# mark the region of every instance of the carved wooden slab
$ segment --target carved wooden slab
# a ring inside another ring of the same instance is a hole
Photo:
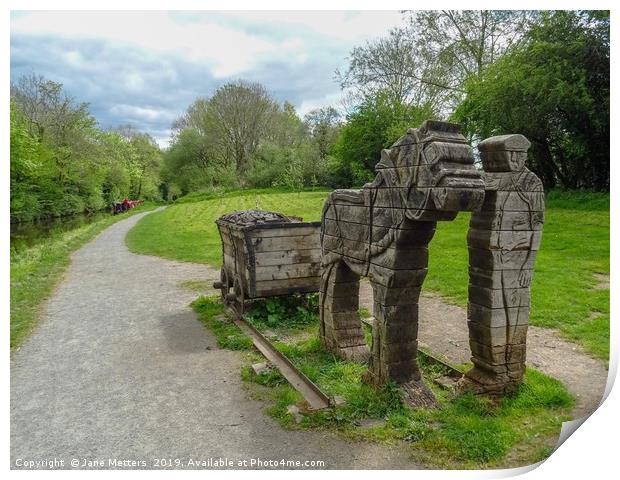
[[[468,237],[470,273],[468,320],[470,343],[474,368],[467,373],[459,387],[489,394],[502,394],[511,392],[522,382],[526,356],[526,337],[529,320],[530,288],[536,254],[540,246],[544,213],[544,194],[541,181],[524,166],[530,143],[523,135],[506,135],[489,138],[480,143],[479,148],[485,174],[485,197],[481,210],[472,215]]]
[[[411,404],[429,406],[432,395],[422,382],[417,361],[418,299],[428,266],[428,245],[434,235],[437,221],[454,219],[459,211],[471,211],[480,207],[484,199],[484,184],[480,172],[474,168],[472,152],[458,125],[442,122],[426,121],[417,129],[410,129],[389,149],[383,150],[374,181],[359,190],[337,190],[329,195],[323,210],[321,230],[322,274],[320,289],[321,321],[321,338],[327,348],[340,357],[356,360],[369,359],[369,368],[365,380],[377,386],[393,380],[402,386],[404,400]],[[359,276],[369,277],[374,291],[374,321],[372,351],[366,346],[358,312]]]

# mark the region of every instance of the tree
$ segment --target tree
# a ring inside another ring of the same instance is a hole
[[[13,220],[28,220],[50,216],[57,216],[102,209],[112,201],[129,194],[132,178],[135,185],[134,194],[154,197],[159,194],[151,186],[159,175],[157,161],[159,149],[151,140],[148,147],[143,144],[143,135],[130,128],[123,129],[123,134],[102,131],[98,128],[96,119],[90,114],[87,103],[78,103],[64,91],[62,85],[34,74],[19,78],[11,87],[11,216]]]
[[[104,200],[107,205],[124,198],[130,196],[131,179],[130,174],[134,153],[131,145],[124,136],[115,131],[101,132],[98,139],[101,151],[101,157],[105,170],[105,175],[101,187]]]
[[[37,171],[42,166],[41,147],[36,137],[30,133],[28,122],[12,100],[10,106],[10,209],[12,218],[31,218],[37,215],[39,210],[36,198],[32,193],[37,186]]]
[[[336,164],[332,165],[333,175],[332,183],[336,186],[349,186],[371,180],[374,176],[374,167],[379,160],[382,149],[388,147],[409,128],[418,126],[426,119],[433,118],[434,114],[428,107],[424,108],[402,104],[394,104],[388,93],[379,92],[375,97],[367,98],[356,111],[348,116],[347,122],[342,128],[334,149],[334,154],[337,160]]]
[[[35,135],[41,140],[47,137],[57,145],[62,145],[66,143],[72,129],[81,129],[91,128],[96,125],[96,120],[88,113],[88,103],[76,103],[74,99],[65,93],[62,88],[62,84],[48,80],[41,76],[33,74],[20,77],[16,83],[11,85],[11,98],[16,104],[29,123],[29,128],[31,135]]]
[[[319,137],[323,149],[330,148],[325,142],[333,142],[333,134],[325,130],[324,134],[319,133],[324,127],[316,125],[316,139],[309,131],[310,126],[299,118],[294,106],[287,100],[281,105],[274,101],[262,85],[239,81],[220,87],[211,98],[199,98],[190,106],[185,114],[174,123],[171,146],[164,157],[164,176],[168,185],[177,185],[183,194],[203,188],[240,186],[315,185],[325,181],[326,157],[327,150],[321,151],[315,140]],[[334,110],[323,120],[330,123],[336,119]]]
[[[293,104],[285,100],[281,108],[278,106],[272,111],[261,140],[266,140],[281,146],[295,148],[299,146],[308,139],[307,131],[305,125],[298,115]]]
[[[546,13],[542,16],[540,24],[533,26],[522,43],[508,52],[487,69],[480,77],[472,77],[466,85],[467,97],[455,112],[454,119],[464,124],[470,135],[480,138],[508,132],[522,133],[533,142],[529,163],[530,167],[540,176],[546,187],[609,189],[609,12],[589,12],[557,11]]]
[[[434,58],[443,73],[448,84],[455,88],[461,88],[465,80],[472,76],[480,76],[485,68],[496,60],[508,49],[518,44],[530,24],[536,17],[535,12],[521,11],[481,10],[454,10],[428,11],[409,12],[409,20],[412,33],[416,38],[416,43],[426,58]]]
[[[330,152],[336,140],[340,126],[340,115],[335,108],[330,106],[311,110],[304,118],[304,122],[318,148],[320,158],[325,159]]]
[[[157,179],[161,163],[161,155],[159,147],[153,138],[147,134],[136,134],[131,138],[130,143],[134,151],[131,173],[131,193],[136,198],[141,198],[145,184],[148,185],[151,194],[158,186]]]
[[[221,86],[211,98],[199,98],[189,107],[187,112],[173,124],[177,136],[183,129],[192,128],[208,140],[210,158],[216,159],[226,166],[234,168],[241,177],[247,170],[248,164],[258,148],[259,141],[272,131],[274,118],[279,108],[263,86],[257,83],[238,81]]]
[[[395,28],[390,31],[387,37],[368,42],[363,46],[356,47],[350,52],[348,68],[343,72],[336,70],[336,78],[343,90],[351,90],[359,102],[376,95],[380,92],[387,99],[395,105],[406,104],[410,105],[437,104],[437,90],[446,87],[440,83],[441,79],[432,78],[428,71],[428,63],[422,56],[416,45],[416,38],[411,35],[411,31],[405,28]]]
[[[207,113],[213,120],[208,133],[222,155],[226,157],[230,155],[237,172],[242,175],[246,170],[251,159],[258,147],[260,139],[269,131],[273,114],[277,111],[277,105],[267,92],[265,88],[259,84],[241,81],[227,84],[217,90],[207,105]]]
[[[343,72],[337,71],[336,76],[343,89],[352,89],[360,99],[374,95],[381,90],[396,104],[405,104],[423,107],[427,106],[440,113],[449,113],[464,96],[464,83],[470,76],[480,76],[485,67],[493,62],[507,49],[519,42],[526,27],[535,17],[534,13],[519,11],[457,11],[446,10],[408,12],[408,25],[390,30],[387,36],[354,48],[350,54],[349,67]]]
[[[194,190],[206,187],[221,186],[232,186],[235,182],[230,182],[231,177],[236,180],[236,176],[231,174],[235,171],[226,167],[226,163],[217,155],[208,137],[202,134],[197,128],[187,127],[174,134],[170,146],[163,156],[163,165],[162,176],[170,190],[174,185],[179,189],[181,194],[186,194]]]

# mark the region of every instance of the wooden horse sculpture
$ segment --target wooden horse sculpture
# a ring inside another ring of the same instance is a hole
[[[327,349],[342,358],[362,361],[369,358],[369,369],[364,380],[376,386],[392,380],[401,386],[405,400],[412,405],[432,405],[435,399],[422,382],[417,360],[418,298],[428,267],[428,245],[434,235],[437,221],[452,221],[459,211],[473,211],[481,207],[485,194],[485,186],[479,171],[475,169],[473,154],[458,125],[428,120],[418,129],[410,129],[388,149],[383,150],[374,181],[359,190],[337,190],[330,194],[323,208],[321,235],[322,259],[322,276],[320,290],[320,335]],[[368,277],[373,288],[375,320],[373,330],[372,353],[366,344],[359,316],[359,280],[361,276]]]

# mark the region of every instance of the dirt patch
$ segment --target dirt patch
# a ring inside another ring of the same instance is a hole
[[[563,382],[576,398],[576,406],[574,412],[576,418],[592,413],[601,402],[607,380],[608,373],[605,363],[588,355],[580,345],[565,340],[554,330],[530,325],[528,333],[527,365]],[[431,293],[423,293],[420,298],[419,315],[419,337],[420,344],[443,356],[449,361],[456,364],[462,364],[470,361],[466,309],[446,302],[441,296]],[[360,305],[372,312],[373,298],[372,289],[369,282],[364,280],[360,286]]]
[[[594,273],[593,276],[595,280],[599,283],[594,286],[595,289],[610,289],[610,275],[608,274]]]
[[[587,320],[589,321],[589,322],[594,320],[602,316],[602,314],[603,313],[594,311],[594,312],[591,313]]]

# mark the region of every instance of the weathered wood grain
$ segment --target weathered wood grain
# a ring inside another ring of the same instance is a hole
[[[474,168],[472,150],[456,125],[443,122],[427,121],[418,129],[410,129],[389,148],[382,151],[375,179],[358,191],[336,191],[329,195],[323,210],[321,236],[323,272],[321,286],[321,337],[327,349],[345,358],[350,355],[347,347],[352,340],[338,336],[339,326],[344,323],[349,326],[358,320],[353,311],[357,304],[347,297],[357,298],[357,283],[339,277],[340,272],[350,272],[370,278],[375,296],[372,355],[365,379],[371,384],[382,385],[389,381],[400,382],[409,394],[404,396],[408,402],[421,392],[427,392],[430,399],[433,394],[420,383],[420,373],[416,362],[418,298],[428,267],[428,244],[434,235],[437,221],[451,221],[462,210],[475,210],[483,203],[484,187],[480,172]]]
[[[256,291],[266,291],[274,289],[283,289],[287,288],[294,289],[307,287],[310,284],[318,286],[316,290],[317,292],[320,279],[320,276],[310,277],[286,279],[255,281]]]
[[[250,238],[264,238],[279,237],[302,236],[320,233],[320,224],[316,225],[298,224],[292,223],[276,228],[264,228],[256,227],[250,230],[249,233]]]
[[[257,252],[255,258],[256,267],[262,267],[278,265],[286,265],[312,263],[320,263],[321,257],[321,252],[320,248],[314,248],[310,249],[294,249],[269,252]]]
[[[473,213],[468,234],[470,284],[469,288],[468,325],[474,368],[467,373],[461,385],[480,393],[504,394],[514,390],[522,382],[526,350],[527,328],[529,321],[530,287],[536,255],[541,243],[541,232],[544,219],[544,196],[540,180],[524,166],[530,142],[521,135],[504,135],[482,141],[479,147],[485,174],[486,194],[481,210]]]
[[[268,280],[283,280],[297,278],[317,277],[320,276],[320,263],[305,263],[303,264],[289,264],[266,266],[257,266],[255,269],[255,278],[257,282]]]
[[[285,237],[281,237],[251,238],[251,243],[256,252],[269,252],[287,250],[298,249],[303,250],[316,248],[320,243],[320,238],[317,232],[306,235],[297,235]]]

